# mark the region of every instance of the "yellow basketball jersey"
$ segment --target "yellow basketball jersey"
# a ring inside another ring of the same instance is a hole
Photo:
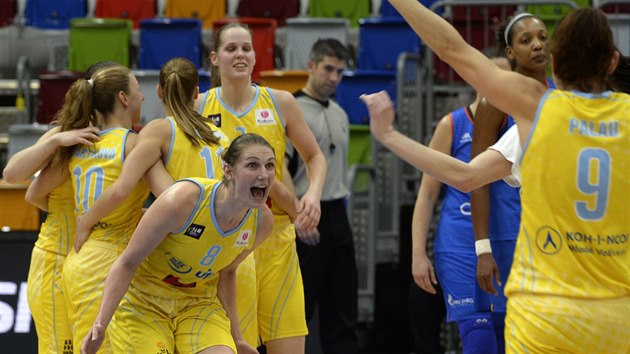
[[[630,251],[628,238],[630,234],[630,179],[627,172],[630,167],[630,136],[627,128],[630,118],[630,95],[607,92],[596,95],[556,90],[549,90],[542,100],[522,157],[522,207],[521,228],[517,241],[513,264],[505,292],[508,296],[515,293],[547,294],[577,298],[610,298],[630,295]]]
[[[49,211],[45,221],[42,225],[35,246],[47,251],[56,253],[62,255],[67,255],[74,242],[75,228],[74,201],[74,194],[71,180],[68,181],[51,191],[48,197],[48,203]]]
[[[77,215],[84,214],[105,189],[114,183],[120,176],[124,159],[124,154],[127,136],[133,132],[124,128],[111,128],[100,132],[101,141],[96,142],[94,146],[81,146],[75,150],[70,160],[69,165],[72,180],[75,199],[75,211]],[[148,186],[141,180],[123,203],[110,214],[102,219],[94,226],[90,235],[90,239],[104,241],[118,245],[120,250],[124,249],[142,214],[142,206],[148,195]]]
[[[167,118],[171,125],[171,142],[168,156],[166,157],[165,164],[166,169],[174,180],[190,177],[199,177],[221,179],[223,176],[221,153],[229,147],[230,139],[219,129],[212,127],[215,132],[215,136],[219,138],[219,145],[207,145],[202,142],[200,146],[194,146],[188,139],[172,117]]]
[[[220,93],[220,87],[208,91],[200,111],[202,116],[212,119],[219,128],[232,140],[241,135],[247,133],[255,133],[266,139],[275,150],[276,164],[276,180],[282,180],[282,166],[285,154],[286,146],[286,138],[285,123],[280,115],[275,99],[268,88],[255,85],[256,93],[251,105],[247,110],[239,114],[229,107],[221,100]],[[284,212],[272,204],[272,210],[274,214],[284,214]]]
[[[258,209],[250,209],[237,228],[230,230],[222,230],[216,221],[215,206],[216,192],[222,181],[200,178],[192,178],[178,181],[191,181],[198,185],[202,192],[196,206],[187,223],[177,233],[169,234],[147,258],[140,266],[134,279],[132,285],[145,293],[159,297],[180,298],[186,296],[207,297],[216,295],[217,273],[232,262],[241,252],[253,246],[259,221]]]

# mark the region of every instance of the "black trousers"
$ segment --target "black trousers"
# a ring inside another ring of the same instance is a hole
[[[305,309],[307,322],[313,317],[316,304],[319,312],[320,333],[322,350],[326,354],[352,354],[357,353],[357,336],[355,330],[357,319],[358,295],[357,270],[352,232],[347,216],[344,201],[340,200],[321,202],[321,216],[318,228],[320,235],[320,243],[315,246],[309,246],[303,243],[297,238],[297,248],[304,285],[305,299]]]
[[[409,317],[413,334],[415,347],[415,354],[443,354],[445,351],[441,344],[440,338],[441,332],[441,324],[444,320],[446,313],[441,286],[436,285],[437,294],[431,294],[423,290],[412,280],[409,289]]]

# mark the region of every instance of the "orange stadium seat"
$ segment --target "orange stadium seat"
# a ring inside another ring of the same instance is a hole
[[[193,18],[201,20],[204,29],[212,28],[213,21],[225,17],[227,12],[227,4],[225,0],[166,0],[165,17],[172,18]]]

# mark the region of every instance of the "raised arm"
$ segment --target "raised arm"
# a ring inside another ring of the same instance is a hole
[[[426,247],[429,229],[435,207],[441,191],[441,183],[427,174],[423,174],[421,183],[414,208],[411,227],[412,233],[412,273],[415,283],[424,290],[432,294],[437,294],[434,285],[438,284],[434,267],[426,252]],[[449,116],[445,116],[439,122],[429,145],[431,149],[450,155],[451,153],[452,133],[452,123]]]
[[[295,223],[305,229],[311,229],[316,228],[319,223],[321,212],[320,201],[323,188],[327,174],[327,166],[325,158],[321,151],[317,142],[306,122],[299,106],[293,95],[285,91],[273,90],[273,94],[277,99],[281,113],[286,123],[286,134],[304,162],[306,168],[309,185],[307,191],[300,199],[298,209],[299,214]]]
[[[104,286],[104,290],[100,308],[92,328],[82,342],[81,353],[95,353],[101,345],[104,338],[106,329],[114,313],[127,290],[137,269],[142,261],[150,254],[169,233],[182,227],[186,222],[193,211],[201,191],[199,187],[191,182],[181,182],[174,185],[157,198],[141,219],[132,236],[127,247],[114,263],[109,272]]]
[[[42,135],[36,144],[18,152],[8,161],[7,165],[3,171],[3,178],[8,183],[17,183],[32,177],[35,172],[44,168],[58,147],[80,144],[92,146],[94,142],[100,140],[97,127],[89,127],[81,129],[59,132],[59,128],[55,127]]]
[[[389,0],[421,38],[441,59],[447,63],[478,92],[481,96],[486,98],[499,109],[512,115],[523,130],[529,132],[540,100],[548,88],[545,85],[532,78],[526,77],[519,74],[501,69],[495,65],[485,56],[466,42],[452,25],[417,1],[403,0]]]
[[[394,112],[393,105],[386,91],[382,91],[374,94],[363,95],[359,98],[367,105],[370,117],[370,129],[374,137],[395,154],[405,161],[442,182],[450,185],[463,192],[467,192],[486,184],[504,177],[510,174],[511,163],[503,158],[499,152],[492,150],[485,152],[467,164],[446,154],[429,148],[413,140],[399,132],[393,127]]]
[[[126,198],[146,172],[159,161],[162,155],[161,145],[163,141],[170,141],[170,127],[166,120],[157,120],[151,122],[141,130],[133,148],[126,156],[120,177],[108,188],[103,192],[86,213],[80,216],[77,220],[75,243],[75,249],[78,249],[87,238],[93,225],[116,209]],[[154,195],[159,196],[163,187],[152,191]],[[150,183],[149,187],[163,186],[163,183]]]
[[[265,207],[259,209],[260,217],[260,222],[253,247],[240,253],[229,266],[226,267],[219,272],[219,280],[217,286],[217,296],[226,312],[226,316],[230,319],[231,327],[231,333],[237,347],[238,354],[258,353],[255,348],[251,347],[243,338],[240,330],[239,321],[236,305],[237,292],[236,285],[236,270],[239,264],[258,246],[267,239],[273,228],[273,216],[269,208]]]

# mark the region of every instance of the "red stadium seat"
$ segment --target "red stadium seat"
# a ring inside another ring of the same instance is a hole
[[[155,0],[137,0],[133,1],[123,0],[96,0],[95,17],[102,18],[120,18],[132,20],[134,29],[138,29],[140,21],[144,19],[153,18],[156,16],[156,4]]]

